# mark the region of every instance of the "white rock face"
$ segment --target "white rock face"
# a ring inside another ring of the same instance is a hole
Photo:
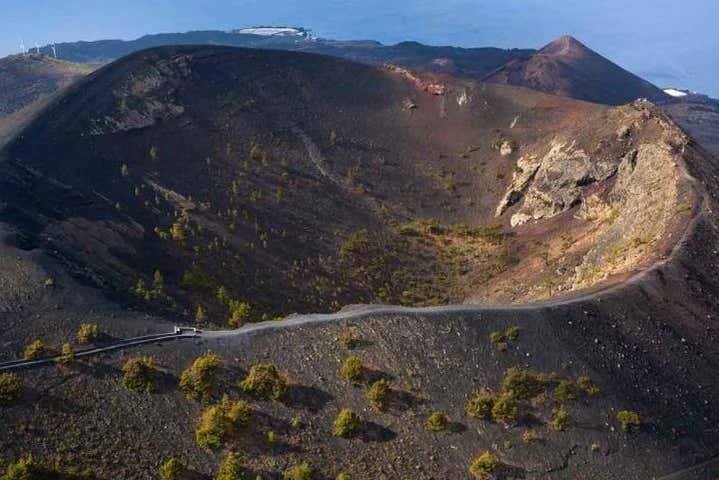
[[[665,93],[673,97],[678,98],[684,97],[688,95],[688,93],[684,91],[673,88],[666,88],[668,89],[664,89],[664,93]]]
[[[465,105],[469,103],[470,99],[468,94],[466,90],[463,90],[461,94],[457,96],[457,103],[460,107]]]
[[[511,155],[514,151],[514,147],[510,141],[505,140],[502,144],[500,148],[500,153],[502,156],[506,156]]]

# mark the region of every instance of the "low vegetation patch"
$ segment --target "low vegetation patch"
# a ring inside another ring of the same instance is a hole
[[[512,425],[516,424],[519,417],[519,408],[517,403],[513,396],[505,393],[497,397],[492,408],[492,418],[496,421],[500,422],[506,425]]]
[[[123,367],[123,384],[129,389],[138,392],[144,392],[149,393],[155,390],[155,384],[158,373],[155,360],[151,357],[147,356],[139,356],[127,360]]]
[[[242,458],[238,453],[230,451],[228,453],[220,466],[216,480],[242,480],[244,477],[245,468],[244,467],[244,462]]]
[[[590,378],[586,376],[580,376],[577,380],[577,386],[588,395],[597,395],[601,393],[600,388],[594,384]]]
[[[56,466],[48,466],[36,461],[31,454],[14,462],[9,464],[4,475],[0,476],[1,480],[94,480],[97,478],[93,471],[88,469],[78,473],[74,471],[64,470]]]
[[[554,390],[554,395],[556,399],[563,401],[575,401],[578,397],[578,390],[575,383],[567,380],[562,380],[557,386]]]
[[[27,345],[24,351],[23,356],[23,360],[33,360],[41,358],[49,355],[53,352],[42,341],[38,339]]]
[[[191,367],[182,372],[179,385],[181,389],[187,398],[199,401],[206,401],[210,399],[213,386],[216,380],[216,376],[221,364],[222,359],[219,355],[212,353],[208,353],[194,360]]]
[[[14,373],[0,373],[0,405],[4,406],[12,404],[21,398],[23,389],[21,381],[18,375]]]
[[[252,423],[253,417],[253,410],[247,402],[241,400],[233,401],[226,395],[219,403],[206,408],[201,417],[200,422],[196,430],[195,435],[198,445],[204,448],[211,449],[218,449],[222,447],[226,440],[241,430],[246,428]]]
[[[289,467],[283,472],[282,479],[285,480],[315,480],[314,471],[310,464],[304,461],[303,463]]]
[[[641,424],[640,416],[637,412],[629,410],[622,410],[617,413],[616,418],[620,423],[620,427],[623,431],[628,432],[634,431],[638,430]]]
[[[492,419],[492,412],[495,402],[494,396],[489,391],[482,391],[469,399],[465,406],[465,411],[470,417],[481,419]]]
[[[391,391],[389,383],[386,379],[380,379],[372,384],[367,394],[367,398],[369,403],[372,408],[378,411],[384,411],[386,408],[390,397]]]
[[[77,339],[79,344],[90,344],[95,342],[98,337],[99,333],[99,325],[92,323],[82,323],[79,328],[77,335]]]
[[[181,480],[186,471],[186,467],[176,458],[172,457],[165,462],[159,469],[160,474],[163,480]]]
[[[274,365],[270,364],[258,364],[251,367],[250,371],[246,378],[239,384],[244,392],[252,395],[258,398],[268,400],[282,400],[287,394],[287,379],[279,373]]]
[[[362,362],[360,358],[356,356],[350,356],[345,359],[340,371],[342,378],[351,384],[357,386],[361,385],[364,376],[363,374],[364,370]]]
[[[499,465],[499,461],[495,455],[488,451],[485,451],[476,457],[470,467],[470,472],[475,479],[480,480],[489,480],[497,469]]]
[[[502,382],[502,392],[512,397],[517,400],[530,400],[536,397],[545,390],[546,380],[536,373],[530,370],[517,367],[512,367],[506,371],[505,375]]]
[[[449,423],[449,419],[445,413],[441,411],[434,411],[428,418],[426,422],[425,427],[428,431],[438,432],[446,430]]]
[[[361,425],[361,421],[358,415],[353,410],[345,408],[340,411],[333,424],[333,435],[343,438],[348,438],[359,432]]]
[[[553,410],[551,420],[551,426],[553,430],[558,431],[563,431],[570,427],[572,423],[572,418],[568,410],[563,406],[561,406],[557,409]]]

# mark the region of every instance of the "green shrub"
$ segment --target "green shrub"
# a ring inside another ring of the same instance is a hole
[[[77,473],[73,470],[69,471],[63,471],[56,467],[49,467],[35,461],[31,454],[15,462],[8,465],[5,475],[0,476],[1,480],[95,480],[97,476],[90,470],[86,470],[81,473]]]
[[[54,360],[59,364],[68,364],[73,362],[76,358],[74,349],[70,343],[63,343],[61,350],[61,355]]]
[[[181,389],[188,399],[207,401],[210,397],[212,392],[212,388],[216,380],[216,376],[222,360],[219,355],[212,353],[208,353],[195,359],[191,367],[182,372],[179,384]]]
[[[585,376],[580,376],[577,380],[577,386],[583,391],[589,395],[597,395],[601,393],[600,388],[593,383],[589,377]]]
[[[490,393],[486,391],[483,391],[470,398],[465,405],[465,411],[469,416],[480,419],[492,419],[492,412],[495,402],[494,396]]]
[[[512,367],[506,371],[505,375],[502,382],[502,392],[518,400],[529,400],[537,396],[542,393],[545,387],[545,380],[537,374],[527,369],[516,367]]]
[[[373,383],[368,391],[367,396],[368,401],[371,407],[378,411],[384,411],[387,405],[391,392],[389,382],[384,378]]]
[[[564,431],[570,426],[572,422],[572,418],[570,414],[563,405],[559,407],[561,408],[553,410],[552,414],[551,423],[551,427],[556,431]]]
[[[145,392],[149,393],[155,390],[155,382],[158,372],[155,361],[152,357],[146,356],[139,356],[127,360],[123,367],[123,384],[129,389],[138,392]]]
[[[47,356],[51,353],[50,349],[40,340],[38,339],[27,345],[24,351],[23,355],[23,359],[28,360],[32,360],[40,358]]]
[[[282,479],[285,480],[314,480],[314,473],[313,469],[306,461],[301,464],[290,467],[283,472]]]
[[[573,382],[566,380],[562,380],[554,390],[554,395],[558,400],[565,401],[572,401],[578,399],[578,393],[577,388]]]
[[[336,478],[336,480],[352,480],[351,476],[345,473],[340,473]]]
[[[238,432],[239,430],[247,428],[252,422],[253,418],[253,413],[252,409],[247,402],[241,400],[233,401],[228,396],[224,396],[222,400],[217,404],[206,408],[203,412],[198,426],[195,433],[196,440],[201,447],[209,449],[216,449],[221,448],[226,440]]]
[[[529,444],[537,442],[541,440],[542,440],[542,438],[539,434],[534,431],[530,430],[526,430],[522,435],[522,438],[523,442]]]
[[[198,322],[203,323],[207,321],[208,317],[206,312],[204,308],[200,305],[198,305],[195,316],[195,321]]]
[[[163,480],[181,480],[181,477],[185,474],[186,468],[177,458],[173,457],[165,462],[159,469],[160,474]]]
[[[246,378],[239,384],[244,392],[254,395],[255,397],[267,400],[271,399],[276,400],[282,400],[287,394],[287,379],[279,373],[273,364],[258,364],[252,366]]]
[[[500,331],[494,331],[490,333],[489,338],[491,343],[496,344],[504,341],[505,339],[504,332]]]
[[[361,425],[361,421],[358,415],[350,409],[345,408],[340,411],[333,424],[333,435],[344,438],[348,438],[359,432]]]
[[[82,323],[79,328],[77,335],[78,343],[83,344],[89,344],[95,342],[99,334],[99,328],[97,324],[91,323]]]
[[[231,451],[226,456],[223,462],[220,466],[216,480],[243,480],[244,476],[244,462],[239,454]]]
[[[512,425],[517,422],[519,411],[517,403],[513,396],[508,394],[502,394],[496,398],[492,410],[492,418],[496,421],[500,422],[506,425]]]
[[[428,431],[438,432],[446,430],[449,420],[447,416],[444,412],[440,411],[434,411],[428,418],[426,422],[425,427]]]
[[[617,413],[616,417],[620,424],[621,429],[626,432],[638,429],[641,425],[641,421],[638,413],[634,411],[628,410],[622,410]]]
[[[20,399],[22,395],[22,384],[18,375],[14,373],[0,373],[0,405],[8,405]]]
[[[247,303],[234,300],[229,300],[230,317],[227,323],[231,326],[238,328],[248,321],[250,316],[251,310],[251,306]]]
[[[362,362],[360,358],[356,356],[350,356],[345,359],[340,372],[343,379],[344,379],[349,383],[356,386],[361,385],[363,378],[363,374],[364,370]]]
[[[347,329],[342,332],[339,338],[340,343],[344,348],[348,350],[352,350],[359,346],[360,341],[360,337],[358,333],[353,329]]]
[[[486,451],[477,456],[470,466],[470,472],[475,479],[482,480],[486,480],[490,479],[499,466],[499,462],[496,456],[488,451]]]
[[[508,340],[513,341],[517,340],[519,336],[520,332],[520,328],[517,326],[513,326],[508,328],[505,332],[505,336]]]

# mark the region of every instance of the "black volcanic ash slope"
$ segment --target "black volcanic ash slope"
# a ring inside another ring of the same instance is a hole
[[[440,77],[421,78],[401,69],[384,70],[317,55],[212,47],[180,47],[143,51],[99,70],[60,99],[4,150],[3,218],[22,226],[28,242],[56,252],[76,273],[121,296],[176,313],[193,313],[200,305],[221,323],[228,316],[225,296],[216,294],[223,286],[231,298],[252,305],[254,319],[299,311],[327,311],[352,303],[397,303],[415,305],[457,303],[466,299],[511,302],[525,301],[613,281],[649,263],[672,243],[669,233],[688,218],[692,194],[683,179],[672,174],[688,140],[661,115],[640,104],[615,110],[533,92]]]
[[[94,468],[101,478],[156,478],[158,466],[174,455],[187,464],[194,478],[214,477],[228,449],[243,453],[250,478],[280,479],[285,468],[306,461],[315,467],[318,479],[333,479],[342,471],[359,480],[468,479],[470,462],[485,450],[497,456],[497,478],[647,480],[717,458],[719,407],[717,309],[716,163],[653,107],[643,103],[612,109],[510,87],[424,79],[315,56],[210,48],[179,48],[143,52],[102,69],[58,101],[3,152],[0,313],[3,358],[17,357],[37,337],[54,346],[73,341],[80,322],[97,322],[105,334],[100,343],[151,331],[167,331],[179,320],[172,310],[211,301],[221,283],[233,298],[293,308],[335,307],[326,297],[344,303],[393,295],[391,301],[425,284],[407,283],[423,274],[496,266],[511,253],[519,261],[469,287],[473,292],[537,278],[528,295],[547,294],[543,279],[572,279],[575,265],[596,276],[616,267],[625,274],[609,278],[614,287],[590,295],[513,308],[450,308],[432,312],[360,312],[341,321],[288,327],[281,322],[265,324],[265,330],[148,347],[20,373],[25,390],[19,401],[0,407],[0,445],[5,463],[32,452],[42,462]],[[222,354],[222,369],[210,402],[227,395],[249,401],[255,422],[216,451],[199,448],[194,433],[206,404],[185,398],[177,386],[179,373],[208,349]],[[463,411],[468,397],[485,388],[499,394],[504,373],[515,365],[543,373],[542,391],[522,405],[515,425],[472,418]],[[273,362],[290,383],[284,402],[264,401],[244,394],[237,384],[255,362]],[[154,355],[161,369],[155,393],[136,393],[123,387],[121,366],[134,354]],[[102,293],[125,294],[140,278],[146,283],[138,304],[167,307],[165,320],[117,306]],[[350,440],[332,436],[332,422],[341,408],[354,408],[362,419],[360,432]],[[387,377],[392,391],[386,411],[369,408],[366,382]],[[351,353],[364,361],[365,384],[353,387],[340,378],[339,367]],[[602,393],[579,392],[575,400],[556,390],[562,381],[574,382],[587,375]],[[622,432],[616,414],[625,409],[637,412],[642,423],[637,432]],[[430,433],[425,426],[430,413],[438,409],[450,415],[447,431]],[[437,243],[476,252],[482,261],[464,264],[456,252],[440,258]],[[409,266],[417,268],[382,292],[378,279]],[[715,464],[701,471],[687,470],[679,479],[702,480],[717,472]],[[489,335],[519,326],[517,339],[492,343]],[[551,426],[562,405],[573,419],[562,431]],[[667,260],[624,283],[617,282],[669,252]],[[348,332],[358,346],[350,353],[342,343]],[[208,305],[211,314],[224,321],[227,311]],[[165,275],[162,283],[152,277],[156,268]],[[371,263],[378,256],[391,266]],[[87,286],[88,278],[105,290]],[[447,286],[435,278],[432,288]]]

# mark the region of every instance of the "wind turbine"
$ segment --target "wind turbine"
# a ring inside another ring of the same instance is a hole
[[[35,47],[36,45],[36,54],[40,55],[40,47],[36,41]]]
[[[23,55],[26,54],[26,48],[24,42],[20,36],[20,45],[21,51]]]
[[[57,58],[56,47],[54,43],[51,46],[52,51],[54,58]]]

